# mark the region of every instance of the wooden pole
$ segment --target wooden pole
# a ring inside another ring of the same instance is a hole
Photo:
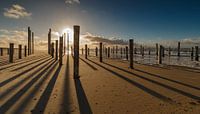
[[[49,29],[48,38],[48,54],[52,53],[51,52],[51,48],[50,50],[51,46],[51,29]]]
[[[199,61],[199,51],[198,46],[195,46],[195,60],[198,61]]]
[[[64,33],[64,55],[66,52],[66,33]]]
[[[88,47],[88,57],[90,54],[90,49]]]
[[[162,57],[165,57],[165,49],[163,45],[162,48]]]
[[[56,40],[56,55],[55,59],[58,60],[58,40]]]
[[[126,46],[126,58],[128,61],[128,46]]]
[[[102,62],[102,41],[100,44],[100,62]]]
[[[61,67],[62,64],[62,60],[63,62],[62,58],[63,52],[63,36],[60,37],[59,48],[59,64]]]
[[[194,47],[192,47],[191,52],[191,60],[193,60],[194,52]]]
[[[158,55],[159,53],[158,63],[161,64],[162,64],[162,51],[163,53],[162,49],[162,45],[160,45],[159,51]]]
[[[156,43],[156,55],[158,58],[158,43]]]
[[[27,54],[27,46],[25,44],[24,49],[24,55],[26,58]]]
[[[87,48],[87,44],[85,44],[85,59],[87,59],[87,55],[88,53],[87,50],[88,52]]]
[[[13,63],[13,59],[14,47],[14,43],[10,43],[9,52],[9,62],[12,63]]]
[[[129,42],[129,47],[130,53],[129,51],[130,55],[130,68],[133,69],[133,39],[130,39]]]
[[[171,47],[169,47],[168,51],[168,55],[170,58],[171,54]]]
[[[67,33],[67,54],[69,54],[69,33]]]
[[[32,54],[34,54],[34,32],[32,32]]]
[[[121,57],[122,59],[123,50],[121,46]]]
[[[118,46],[116,46],[116,58],[118,58]]]
[[[180,57],[180,42],[178,42],[178,57]]]
[[[51,50],[52,58],[54,58],[54,43],[52,41],[51,47],[52,45]]]
[[[0,48],[1,50],[1,56],[3,56],[3,48]]]
[[[110,58],[110,47],[108,47],[108,58]]]
[[[98,55],[98,48],[96,46],[96,58]]]
[[[79,77],[79,40],[80,30],[80,26],[74,26],[74,79],[80,78]]]
[[[31,31],[29,26],[28,29],[28,55],[31,55]]]
[[[22,45],[19,45],[19,47],[18,52],[19,50],[18,54],[18,58],[21,59],[22,59]]]

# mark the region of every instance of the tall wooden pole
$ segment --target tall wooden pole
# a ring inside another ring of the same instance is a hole
[[[126,46],[126,58],[128,61],[128,46]]]
[[[13,59],[14,49],[14,43],[10,43],[9,52],[9,62],[12,63],[13,63]]]
[[[98,48],[96,46],[96,58],[98,55]]]
[[[156,43],[156,55],[158,58],[158,43]]]
[[[22,45],[19,45],[19,47],[18,52],[19,50],[18,54],[18,58],[21,59],[22,59]]]
[[[193,60],[194,52],[194,47],[192,47],[191,52],[191,60]]]
[[[87,55],[88,53],[87,50],[88,52],[87,48],[87,44],[85,44],[85,59],[87,59]]]
[[[80,30],[80,26],[74,26],[74,79],[80,78],[79,77],[79,40]]]
[[[34,32],[32,32],[32,54],[34,54]]]
[[[31,31],[29,26],[28,28],[28,55],[32,54],[31,53]]]
[[[62,61],[63,53],[63,36],[60,37],[59,48],[59,64],[61,67],[62,63],[63,59]]]
[[[27,54],[27,46],[25,44],[24,49],[24,55],[26,58]]]
[[[0,48],[1,54],[2,57],[3,55],[3,48]]]
[[[161,44],[160,46],[159,51],[158,55],[159,53],[158,62],[160,64],[162,64],[162,54],[163,50],[162,52],[163,48]]]
[[[100,44],[100,62],[102,62],[102,41]]]
[[[53,59],[54,57],[54,43],[52,41],[51,48],[51,53]]]
[[[58,60],[58,40],[56,40],[56,52],[55,55],[56,53],[55,59]]]
[[[130,39],[129,42],[129,47],[130,53],[129,51],[130,55],[130,68],[133,69],[133,39]]]
[[[50,50],[51,46],[51,29],[49,29],[48,38],[48,54],[52,53],[51,52],[51,48]]]
[[[64,33],[64,55],[66,52],[66,33]]]
[[[199,61],[199,51],[198,46],[195,46],[195,60],[198,61]]]
[[[178,57],[180,57],[180,42],[178,42]]]
[[[110,58],[110,47],[108,47],[108,58]]]

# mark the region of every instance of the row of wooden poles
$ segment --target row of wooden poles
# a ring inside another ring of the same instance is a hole
[[[102,62],[103,55],[102,53],[104,52],[107,58],[110,58],[111,53],[116,55],[117,57],[118,51],[118,46],[114,47],[110,48],[112,47],[103,47],[102,42],[99,44],[99,50],[97,46],[95,49],[95,54],[97,58],[98,56],[98,50],[100,51],[99,54],[99,61]],[[129,41],[129,47],[127,46],[123,49],[122,47],[120,48],[121,52],[120,51],[121,57],[122,59],[123,50],[125,55],[127,60],[128,60],[129,56],[130,58],[130,68],[133,68],[133,54],[137,54],[136,49],[137,48],[133,49],[134,45],[133,41],[135,40],[131,39]],[[162,64],[162,59],[165,55],[164,54],[165,48],[161,45],[156,44],[156,54],[158,61],[159,64]],[[81,51],[82,49],[82,55],[84,54],[84,50],[85,50],[85,59],[87,59],[90,54],[90,50],[87,45],[86,43],[85,48],[85,49],[82,48]],[[195,61],[199,61],[199,51],[198,46],[195,46]],[[180,42],[178,42],[178,47],[177,52],[178,50],[177,56],[179,57],[181,56],[180,51]],[[193,61],[194,55],[194,49],[192,46],[191,54],[191,58]],[[141,47],[141,51],[140,52],[143,57],[144,55],[144,47]],[[170,55],[170,50],[169,52],[169,57]],[[149,54],[150,56],[150,52],[149,50]]]
[[[28,55],[34,54],[34,32],[31,32],[31,30],[29,26],[28,29]],[[14,45],[14,43],[10,43],[9,46],[10,47],[5,49],[7,49],[7,53],[9,56],[9,62],[12,63],[14,62],[14,58],[13,60],[14,56],[14,48],[15,50]],[[20,43],[18,46],[18,59],[22,59],[22,46]],[[27,55],[27,47],[25,44],[24,49],[24,57],[28,56]],[[4,55],[3,50],[5,48],[0,48],[0,56],[3,56]]]

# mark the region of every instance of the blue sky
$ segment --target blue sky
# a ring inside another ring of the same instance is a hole
[[[42,38],[46,38],[45,36],[47,33],[49,28],[52,28],[53,30],[61,33],[63,29],[67,27],[71,27],[74,25],[81,25],[81,34],[89,33],[93,35],[99,36],[103,36],[107,38],[114,37],[124,39],[134,38],[141,41],[148,40],[154,41],[159,40],[171,40],[194,39],[200,39],[200,0],[79,0],[37,0],[39,1],[31,0],[5,0],[0,2],[0,29],[13,30],[26,30],[27,26],[31,26],[32,29],[38,37]],[[5,15],[6,9],[10,8],[15,4],[19,5],[24,8],[28,14],[17,19]]]

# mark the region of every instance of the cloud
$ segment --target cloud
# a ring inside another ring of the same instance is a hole
[[[80,4],[80,0],[65,0],[66,5],[67,4],[72,4],[70,5],[75,4]]]
[[[97,36],[93,35],[90,33],[85,33],[87,34],[80,36],[82,37],[81,41],[82,39],[84,44],[85,41],[85,43],[89,43],[93,45],[97,45],[101,42],[108,45],[126,45],[129,43],[126,41],[121,39],[113,38],[105,38],[101,36]]]
[[[5,17],[16,19],[24,18],[27,17],[31,17],[32,13],[27,12],[25,8],[17,4],[12,5],[10,8],[5,8],[4,11],[4,13],[3,13]]]
[[[22,46],[27,45],[28,34],[27,31],[19,30],[12,30],[0,29],[0,46],[3,47],[8,47],[9,45],[9,43],[14,43],[15,47],[18,47],[19,44],[24,45]],[[47,43],[47,41],[46,40],[42,40],[41,37],[40,37],[36,35],[34,36],[35,42],[35,48],[38,49],[46,49]]]

